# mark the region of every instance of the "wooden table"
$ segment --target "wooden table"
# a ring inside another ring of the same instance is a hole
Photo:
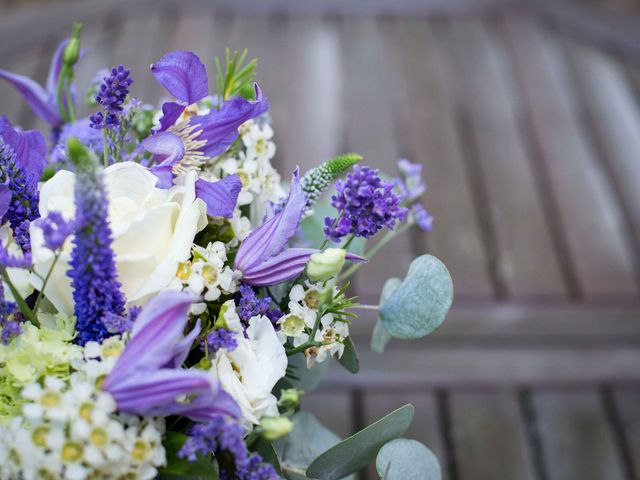
[[[85,22],[84,44],[89,51],[79,70],[79,83],[85,86],[99,67],[123,63],[133,70],[134,93],[156,102],[162,93],[147,66],[169,49],[192,49],[200,55],[213,73],[213,58],[226,47],[247,48],[261,59],[258,81],[270,99],[278,149],[277,164],[285,176],[297,164],[304,170],[342,151],[361,151],[369,164],[394,172],[396,158],[406,157],[423,164],[429,187],[424,204],[436,217],[432,234],[413,233],[387,247],[379,261],[364,268],[353,286],[364,303],[375,303],[385,277],[403,275],[414,255],[430,251],[449,266],[456,288],[454,307],[444,327],[424,341],[391,344],[387,355],[377,356],[366,347],[374,319],[365,315],[351,327],[361,353],[362,371],[357,377],[335,368],[320,391],[303,402],[334,430],[344,436],[406,402],[415,403],[418,412],[409,436],[425,442],[439,455],[446,479],[524,479],[640,479],[640,150],[640,117],[637,30],[624,31],[615,25],[639,25],[635,18],[602,19],[580,6],[579,15],[533,2],[465,1],[337,2],[228,2],[183,1],[132,2],[116,1],[37,6],[0,16],[0,66],[44,80],[51,51],[75,18]],[[0,110],[22,125],[43,127],[4,83],[0,87]]]

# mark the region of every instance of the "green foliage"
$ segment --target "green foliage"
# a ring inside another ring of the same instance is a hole
[[[216,467],[212,460],[206,457],[199,455],[196,461],[192,462],[185,458],[178,457],[178,453],[187,438],[185,434],[169,431],[167,433],[163,444],[165,448],[167,456],[167,466],[159,471],[159,478],[167,480],[171,479],[198,480],[218,480],[218,475]]]
[[[348,153],[339,155],[328,161],[306,172],[301,181],[302,188],[307,198],[307,208],[312,208],[323,193],[332,183],[335,180],[344,174],[349,170],[359,161],[363,159],[361,155],[354,153]]]
[[[401,339],[414,339],[423,337],[429,334],[439,327],[445,319],[453,300],[453,284],[449,273],[444,264],[431,255],[423,255],[413,261],[405,278],[399,286],[381,307],[380,312],[380,317],[386,331],[393,337]]]
[[[384,444],[403,435],[409,426],[414,414],[414,407],[408,404],[392,412],[378,421],[329,449],[313,461],[307,470],[307,476],[311,478],[317,478],[321,480],[337,480],[360,470],[370,463]]]
[[[326,162],[327,169],[334,179],[338,178],[344,174],[353,167],[356,163],[364,159],[362,155],[355,153],[346,153],[337,156],[330,160]]]
[[[401,439],[391,440],[381,448],[376,459],[376,469],[381,479],[386,480],[441,480],[441,471],[440,466],[436,457],[425,445],[415,440]]]
[[[67,142],[68,157],[77,170],[90,172],[95,170],[97,162],[94,154],[88,149],[75,137],[70,137]]]
[[[228,47],[225,51],[225,64],[223,69],[222,63],[219,57],[215,57],[216,73],[216,91],[218,98],[218,109],[222,100],[227,100],[238,95],[246,96],[254,93],[251,88],[251,84],[254,79],[258,62],[256,58],[252,59],[244,64],[248,54],[247,48],[239,55],[236,50],[232,56]]]
[[[251,450],[259,454],[265,462],[270,463],[275,469],[278,474],[282,473],[280,462],[272,442],[268,441],[261,437],[259,437],[256,441],[251,447]]]
[[[354,345],[351,337],[347,337],[344,343],[345,347],[344,351],[342,355],[338,360],[341,365],[347,370],[352,373],[358,373],[360,367],[358,355]]]
[[[380,318],[378,318],[372,335],[371,346],[372,351],[379,353],[383,353],[387,343],[391,340],[391,337],[385,328]],[[385,283],[382,290],[379,304],[383,305],[387,302],[391,295],[401,284],[402,280],[398,278],[390,278]]]
[[[307,480],[306,471],[310,463],[323,452],[329,449],[340,442],[340,438],[325,427],[309,412],[299,412],[293,417],[294,425],[292,432],[286,437],[277,441],[273,444],[280,460],[283,476],[288,480]]]

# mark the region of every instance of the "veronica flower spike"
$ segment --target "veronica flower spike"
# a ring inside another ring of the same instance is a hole
[[[187,324],[189,309],[195,297],[183,292],[167,291],[150,300],[133,324],[130,340],[102,385],[103,389],[113,396],[119,411],[142,416],[158,416],[183,415],[197,421],[211,420],[221,415],[240,416],[240,410],[235,402],[205,371],[181,369],[181,366],[190,350],[193,341],[200,331],[199,324],[186,337],[182,334]]]
[[[299,181],[298,168],[293,174],[288,198],[282,210],[253,231],[244,239],[239,248],[235,258],[234,268],[242,273],[242,282],[249,285],[258,286],[274,285],[296,277],[304,270],[312,254],[320,251],[313,248],[286,248],[289,241],[296,233],[306,207],[306,198]],[[345,256],[349,260],[359,262],[366,261],[362,257],[349,253]]]
[[[62,67],[62,59],[64,50],[69,40],[64,40],[57,47],[52,58],[48,75],[45,86],[41,86],[31,78],[0,69],[0,78],[5,80],[15,87],[22,96],[33,112],[53,127],[59,127],[63,124],[63,120],[60,115],[56,92],[58,78]]]

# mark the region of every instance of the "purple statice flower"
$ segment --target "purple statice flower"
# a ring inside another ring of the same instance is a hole
[[[101,132],[91,127],[90,119],[86,118],[82,118],[72,123],[66,124],[60,129],[58,139],[49,156],[50,163],[64,163],[68,161],[67,154],[67,143],[70,138],[76,138],[84,145],[98,155],[103,155],[103,140]]]
[[[101,129],[106,128],[113,129],[120,126],[123,106],[129,93],[129,88],[134,81],[130,76],[130,70],[126,69],[122,64],[117,67],[112,68],[108,75],[104,77],[95,96],[95,101],[104,107],[106,113],[98,112],[90,116],[90,126],[95,129]]]
[[[76,225],[70,264],[71,268],[67,274],[72,280],[74,307],[74,313],[76,317],[77,342],[82,345],[89,341],[101,341],[110,335],[104,323],[105,316],[109,314],[123,315],[125,308],[125,299],[120,289],[120,284],[117,279],[114,254],[112,250],[112,233],[108,221],[108,200],[102,177],[102,172],[98,170],[94,157],[76,140],[71,139],[69,143],[69,153],[77,169],[75,185]]]
[[[355,165],[345,180],[336,182],[336,194],[332,196],[332,206],[338,211],[339,215],[337,219],[326,217],[324,231],[328,238],[336,242],[346,236],[351,234],[359,237],[370,238],[383,228],[393,229],[397,221],[405,219],[408,209],[401,207],[401,197],[393,192],[396,182],[384,181],[380,178],[378,170],[372,169],[366,166]]]
[[[39,216],[38,206],[39,196],[37,184],[45,164],[45,146],[44,139],[40,133],[35,131],[19,132],[13,129],[12,125],[6,117],[2,116],[0,120],[0,189],[2,201],[2,223],[9,222],[14,238],[25,254],[31,251],[29,229],[29,224]]]
[[[205,342],[202,343],[202,350],[205,350],[205,343],[210,352],[214,352],[220,349],[224,349],[228,352],[231,352],[237,348],[237,342],[235,339],[235,332],[222,328],[216,328],[207,334]]]
[[[48,75],[45,86],[43,87],[30,78],[0,69],[0,77],[8,82],[15,87],[35,114],[48,123],[55,129],[61,127],[63,123],[60,113],[57,96],[57,84],[62,66],[62,58],[68,40],[64,40],[57,47],[52,58]],[[69,99],[64,96],[62,101],[68,106],[69,101],[73,102],[73,99]]]
[[[179,119],[186,108],[205,98],[208,93],[208,81],[205,66],[193,52],[183,51],[175,51],[166,54],[157,62],[151,66],[151,71],[162,86],[168,90],[177,100],[176,102],[165,102],[162,107],[163,116],[160,120],[160,126],[153,134],[143,140],[143,147],[152,154],[155,165],[152,170],[159,179],[158,187],[167,188],[171,186],[174,176],[199,167],[206,159],[222,154],[238,137],[238,127],[247,121],[260,115],[268,110],[270,103],[255,84],[256,99],[251,101],[239,96],[222,103],[219,109],[214,108],[207,114],[194,116],[184,120]],[[204,179],[197,179],[196,184],[197,196],[205,201],[209,216],[229,216],[229,199],[219,207],[217,192]],[[226,186],[232,192],[233,204],[230,209],[232,213],[241,185],[240,179],[232,174],[233,182]]]
[[[221,480],[276,480],[280,479],[272,465],[265,463],[259,454],[251,454],[244,441],[246,431],[234,420],[220,415],[208,422],[196,424],[191,428],[187,439],[178,453],[179,457],[193,461],[197,460],[197,454],[205,455],[214,454],[218,460]]]
[[[271,308],[272,299],[268,295],[263,298],[259,298],[253,288],[248,285],[242,284],[240,288],[239,294],[236,295],[237,311],[239,317],[244,324],[248,325],[250,319],[255,316],[264,315],[276,326],[278,320],[284,315],[277,307]]]
[[[222,415],[238,418],[241,413],[237,404],[208,373],[200,370],[181,368],[200,329],[199,322],[186,337],[183,333],[188,321],[190,307],[195,298],[184,292],[166,291],[151,299],[134,322],[131,331],[131,338],[104,383],[102,388],[112,395],[120,412],[143,416],[160,416],[181,415],[196,421],[210,421]]]
[[[410,209],[411,214],[413,217],[417,226],[424,231],[431,231],[433,224],[433,216],[420,204],[416,203],[411,206]]]
[[[281,211],[268,219],[259,227],[253,230],[242,242],[237,252],[234,262],[234,269],[242,273],[242,282],[247,285],[258,286],[276,285],[300,275],[308,263],[310,256],[319,250],[311,248],[287,248],[288,242],[297,233],[306,205],[306,198],[299,181],[297,168],[293,173],[289,195]],[[360,257],[347,252],[347,259],[354,261],[366,261]]]
[[[5,299],[4,288],[3,282],[0,281],[0,342],[4,345],[8,345],[10,341],[21,333],[21,322],[18,320],[17,307],[16,303]]]
[[[44,245],[51,250],[54,251],[61,249],[67,238],[74,232],[75,226],[75,222],[64,219],[61,213],[56,211],[53,211],[48,213],[47,217],[36,220],[34,224],[42,230],[44,239]]]
[[[418,163],[413,163],[406,159],[400,159],[398,162],[398,166],[403,178],[400,182],[399,181],[403,199],[410,203],[420,197],[425,192],[427,187],[422,178],[422,165]]]

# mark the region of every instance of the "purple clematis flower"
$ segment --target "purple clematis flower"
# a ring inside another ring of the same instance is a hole
[[[196,421],[210,420],[220,415],[240,416],[240,409],[232,398],[203,370],[188,370],[180,368],[187,356],[194,340],[200,330],[199,323],[186,338],[182,333],[187,323],[189,309],[194,298],[186,293],[168,291],[157,296],[147,304],[133,324],[130,340],[103,385],[103,389],[112,395],[120,411],[143,416],[157,416],[184,415]]]
[[[37,115],[55,128],[61,126],[63,122],[58,104],[56,91],[58,78],[61,70],[63,52],[69,40],[64,40],[58,46],[53,55],[45,87],[40,85],[31,78],[0,69],[0,77],[10,83],[18,90],[32,110]],[[65,104],[70,100],[65,97],[63,100]]]
[[[275,285],[298,276],[305,268],[311,255],[320,251],[313,248],[286,248],[289,241],[296,233],[306,207],[306,198],[299,181],[298,169],[293,174],[288,198],[281,211],[267,220],[259,227],[254,230],[244,239],[239,248],[235,258],[234,268],[242,273],[242,283],[254,286],[262,286]],[[360,262],[366,260],[354,254],[347,253],[347,260]]]
[[[4,143],[10,146],[26,176],[36,182],[40,179],[43,170],[46,165],[46,147],[43,135],[38,130],[21,131],[15,130],[9,120],[6,116],[0,116],[0,137]]]
[[[152,154],[156,165],[150,169],[159,179],[158,187],[170,188],[174,176],[199,167],[209,158],[223,153],[238,137],[238,127],[245,122],[267,111],[269,106],[267,99],[256,84],[256,100],[250,101],[239,96],[222,103],[220,109],[212,109],[209,114],[183,117],[183,113],[188,107],[205,98],[208,93],[208,83],[205,66],[194,53],[186,51],[175,51],[165,55],[150,68],[157,79],[178,101],[164,103],[162,109],[163,113],[159,129],[143,141],[144,148]],[[240,191],[241,185],[239,178],[231,175],[232,180],[225,184],[216,187],[220,182],[212,184],[203,179],[197,179],[196,186],[199,197],[207,203],[209,215],[218,216],[213,207],[224,192],[223,188],[235,193]]]

